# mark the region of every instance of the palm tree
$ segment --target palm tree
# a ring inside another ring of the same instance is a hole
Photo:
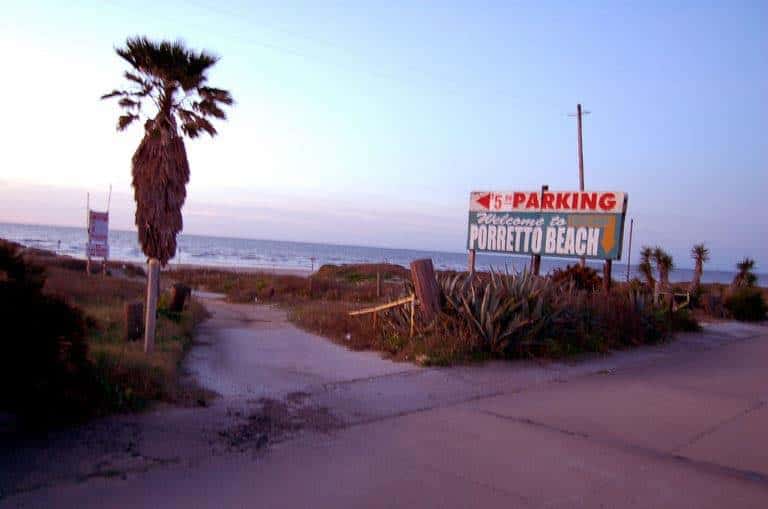
[[[194,139],[204,132],[213,137],[218,133],[209,119],[227,119],[221,106],[234,104],[229,91],[207,86],[207,71],[218,61],[218,57],[204,51],[198,52],[187,48],[183,42],[153,41],[145,37],[128,38],[124,48],[115,48],[117,54],[133,68],[123,74],[130,88],[106,93],[101,99],[119,98],[119,104],[124,110],[117,123],[117,129],[121,132],[135,121],[144,118],[144,135],[132,158],[132,181],[137,207],[135,217],[139,240],[143,251],[149,259],[150,274],[148,286],[146,350],[151,350],[154,339],[154,321],[157,294],[156,285],[152,280],[158,278],[160,264],[164,265],[175,255],[177,235],[183,228],[181,209],[186,197],[186,185],[189,180],[189,166],[182,134]]]
[[[651,262],[653,254],[653,249],[648,246],[643,246],[640,254],[641,260],[638,266],[639,271],[643,274],[647,284],[651,291],[655,293],[655,287],[656,283],[653,274],[653,270]]]
[[[732,286],[737,287],[753,287],[757,280],[757,278],[753,271],[756,262],[751,258],[745,257],[741,262],[737,263],[737,267],[738,271],[732,283]]]
[[[659,276],[659,283],[656,285],[654,295],[655,301],[658,301],[658,298],[662,291],[667,291],[669,288],[669,274],[673,267],[673,258],[661,248],[657,246],[652,253],[653,259],[657,268]]]
[[[689,288],[689,292],[693,295],[697,294],[699,290],[701,282],[701,278],[703,273],[703,264],[708,261],[710,252],[703,242],[693,246],[691,250],[691,256],[695,261],[695,267],[692,281]]]

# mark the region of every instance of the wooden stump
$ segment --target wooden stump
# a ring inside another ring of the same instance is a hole
[[[172,286],[171,293],[171,301],[169,307],[169,311],[179,313],[183,311],[184,305],[187,299],[191,295],[191,291],[190,287],[181,283],[177,283]]]
[[[440,309],[439,299],[440,293],[431,258],[412,261],[410,265],[411,271],[411,276],[414,284],[416,296],[418,298],[422,315],[426,321],[431,321],[437,315]]]
[[[125,337],[127,341],[132,341],[141,338],[143,331],[143,326],[144,304],[140,301],[135,302],[126,303],[124,307],[125,323]]]

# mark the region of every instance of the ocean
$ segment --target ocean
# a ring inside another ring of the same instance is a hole
[[[326,264],[369,263],[392,263],[407,267],[413,259],[431,258],[436,268],[444,270],[467,270],[467,253],[458,253],[282,241],[232,238],[199,235],[181,234],[178,238],[179,249],[175,258],[169,263],[243,268],[311,270]],[[26,246],[44,249],[79,258],[85,258],[86,228],[0,223],[0,237],[17,242]],[[139,246],[136,232],[113,230],[109,231],[110,259],[144,263],[146,259]],[[531,258],[523,257],[479,254],[476,259],[477,270],[521,270],[529,264]],[[732,271],[709,270],[705,268],[703,282],[730,283],[735,275]],[[545,273],[576,261],[546,258],[542,260],[541,271]],[[671,281],[691,281],[692,270],[683,268],[673,270],[670,276]],[[621,280],[626,278],[626,263],[614,263],[613,274],[614,279]],[[638,276],[636,266],[631,266],[630,277]],[[761,274],[760,284],[768,283],[768,276]],[[591,265],[601,271],[602,264],[598,262]]]

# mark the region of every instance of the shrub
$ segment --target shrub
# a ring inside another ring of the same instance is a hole
[[[86,414],[98,392],[98,386],[88,359],[85,337],[85,321],[82,313],[59,298],[41,293],[45,279],[42,268],[24,262],[17,247],[9,244],[0,244],[0,307],[3,311],[4,323],[3,340],[0,344],[0,407],[17,412],[33,426],[45,427],[51,423],[76,419]]]
[[[767,307],[760,288],[742,287],[737,289],[725,299],[725,307],[733,318],[744,321],[760,321],[766,318]]]
[[[689,332],[701,331],[701,327],[698,322],[687,308],[682,308],[675,311],[671,314],[669,326],[672,331]]]
[[[627,289],[602,294],[578,289],[570,282],[558,284],[552,279],[540,278],[525,272],[521,274],[490,274],[490,278],[474,278],[459,274],[440,279],[445,302],[445,314],[464,323],[464,327],[477,338],[474,343],[481,350],[493,355],[506,357],[557,356],[587,351],[605,351],[609,349],[658,341],[664,338],[671,326],[666,324],[663,315],[656,312],[651,299],[644,294]]]
[[[551,276],[554,283],[560,285],[568,283],[573,284],[575,288],[582,290],[588,290],[592,291],[600,289],[602,284],[602,279],[596,270],[590,267],[574,264],[576,265],[569,265],[564,269],[559,268],[554,270]]]

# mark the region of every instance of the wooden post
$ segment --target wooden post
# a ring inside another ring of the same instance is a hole
[[[132,302],[124,304],[125,326],[125,334],[126,340],[130,341],[135,340],[141,337],[143,330],[144,303],[140,301]]]
[[[539,255],[534,255],[532,261],[531,267],[531,271],[534,275],[538,276],[540,274],[541,256]]]
[[[538,276],[540,273],[541,255],[532,255],[532,261],[531,270],[534,275]],[[549,189],[548,185],[542,185],[541,189],[540,202],[541,206],[540,211],[544,210],[543,209],[543,203],[544,193]]]
[[[612,280],[612,260],[607,259],[604,261],[603,280],[603,291],[607,293],[611,290]]]
[[[420,303],[422,316],[428,321],[431,321],[438,313],[440,309],[439,300],[440,296],[440,292],[431,259],[419,259],[410,263],[411,275],[414,284],[416,295]]]
[[[147,300],[145,320],[145,326],[144,349],[145,353],[150,353],[154,351],[155,342],[156,314],[158,298],[160,264],[159,260],[153,258],[149,260],[148,267]]]
[[[577,133],[578,155],[579,177],[579,190],[583,192],[585,188],[584,177],[583,143],[582,130],[582,118],[584,114],[590,114],[582,110],[582,106],[579,102],[577,105],[577,111],[576,115],[577,119]],[[582,267],[586,267],[586,258],[581,256],[580,263]]]
[[[372,312],[373,318],[373,328],[375,331],[377,324],[377,322],[378,312],[374,312],[373,314]]]
[[[381,297],[382,289],[381,280],[381,276],[380,271],[377,271],[376,276],[376,297],[379,298]]]
[[[410,337],[413,337],[414,333],[415,308],[415,297],[413,297],[410,302]]]
[[[472,249],[468,250],[468,271],[470,275],[470,276],[474,276],[475,272],[476,258],[476,250]]]
[[[183,311],[186,300],[191,294],[191,288],[182,283],[176,283],[172,286],[171,293],[171,302],[169,306],[169,311],[177,313],[181,313]]]

